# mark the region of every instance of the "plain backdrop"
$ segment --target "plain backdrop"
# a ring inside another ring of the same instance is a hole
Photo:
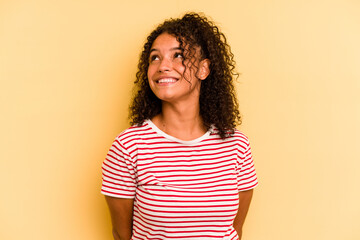
[[[0,239],[9,240],[31,239],[38,240],[112,240],[109,213],[103,197],[100,193],[101,179],[101,164],[114,138],[128,126],[127,115],[138,58],[146,37],[155,26],[167,18],[181,16],[188,11],[204,12],[217,24],[226,35],[233,51],[240,76],[236,84],[244,124],[238,127],[250,138],[260,185],[256,189],[244,231],[243,240],[360,240],[360,173],[360,2],[356,0],[262,0],[255,1],[163,0],[142,1],[100,0],[57,1],[51,0],[2,0],[0,4],[0,144]]]

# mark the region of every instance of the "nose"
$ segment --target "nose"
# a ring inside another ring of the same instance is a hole
[[[164,72],[171,71],[172,66],[172,62],[171,60],[167,58],[163,58],[160,63],[158,70],[160,72]]]

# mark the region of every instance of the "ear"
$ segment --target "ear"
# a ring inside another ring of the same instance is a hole
[[[201,80],[205,80],[208,76],[210,73],[210,60],[208,59],[204,59],[200,61],[199,68],[197,73],[197,77]]]

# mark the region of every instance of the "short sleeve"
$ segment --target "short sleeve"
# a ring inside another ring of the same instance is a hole
[[[242,146],[244,146],[243,151],[240,150],[240,152],[238,156],[237,177],[237,181],[238,191],[244,191],[249,190],[255,188],[258,184],[258,182],[254,164],[252,156],[250,144],[246,138],[246,142],[244,142]]]
[[[132,160],[128,152],[118,139],[115,139],[102,165],[102,182],[101,193],[105,195],[114,197],[123,198],[128,198],[130,199],[135,197],[136,185],[135,168]]]

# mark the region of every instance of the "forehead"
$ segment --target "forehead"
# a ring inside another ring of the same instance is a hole
[[[151,48],[150,52],[157,51],[174,50],[178,50],[180,49],[186,51],[184,52],[192,52],[196,54],[197,55],[201,51],[199,46],[191,46],[191,50],[189,51],[189,44],[184,40],[183,44],[185,45],[181,46],[180,47],[180,43],[175,36],[165,32],[165,33],[160,34],[154,41]]]
[[[151,50],[159,50],[165,48],[179,48],[180,46],[180,44],[176,37],[170,34],[166,33],[162,33],[156,38],[152,45]]]

